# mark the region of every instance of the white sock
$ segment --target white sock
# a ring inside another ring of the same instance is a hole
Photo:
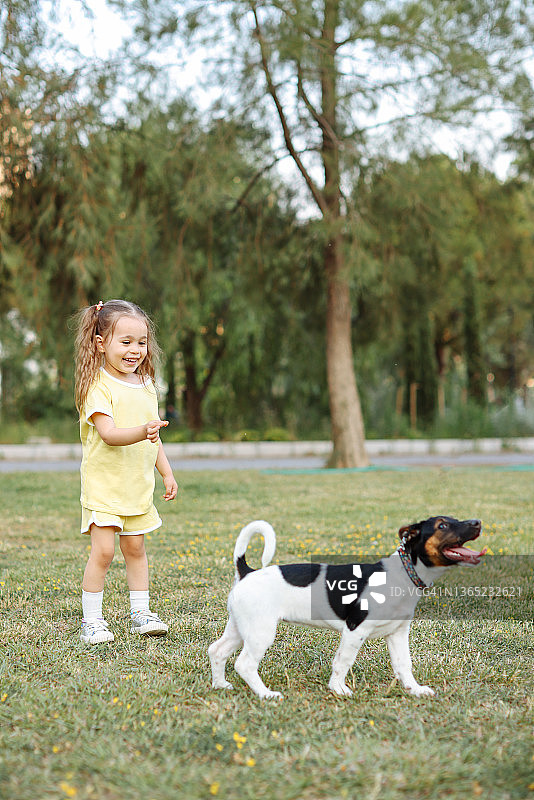
[[[97,592],[87,592],[82,589],[82,602],[83,618],[84,622],[93,622],[98,619],[103,617],[102,613],[103,591]]]
[[[149,611],[149,591],[130,591],[130,598],[131,612],[133,613],[141,611]]]

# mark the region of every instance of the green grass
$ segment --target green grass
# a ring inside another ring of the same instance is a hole
[[[308,560],[318,553],[387,553],[394,549],[399,526],[435,512],[483,519],[484,533],[480,543],[489,545],[495,555],[533,553],[533,476],[526,471],[436,470],[317,474],[179,473],[180,499],[170,506],[158,501],[165,526],[147,538],[153,606],[171,624],[170,634],[164,640],[142,641],[128,634],[128,597],[123,562],[118,552],[106,582],[105,612],[116,637],[114,644],[85,648],[79,641],[81,579],[89,541],[79,534],[78,476],[74,474],[3,474],[0,560],[0,796],[9,800],[64,800],[175,800],[181,798],[272,798],[309,800],[423,798],[534,798],[534,764],[531,751],[533,651],[533,625],[523,618],[503,620],[476,617],[422,620],[418,609],[411,636],[415,677],[437,689],[437,698],[412,698],[394,682],[384,641],[366,643],[348,679],[356,692],[351,699],[336,699],[326,688],[338,636],[330,632],[282,625],[260,669],[267,684],[286,695],[281,703],[259,701],[228,664],[227,675],[236,685],[233,694],[211,690],[206,648],[222,631],[226,618],[226,599],[233,577],[231,554],[240,525],[259,517],[273,522],[278,538],[277,562]],[[250,562],[258,563],[259,543],[252,543]]]

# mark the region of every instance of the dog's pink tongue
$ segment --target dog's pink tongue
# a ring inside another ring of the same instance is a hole
[[[464,561],[470,563],[478,563],[479,559],[486,554],[488,548],[486,546],[481,552],[477,552],[465,547],[454,547],[443,551],[448,558],[460,561]]]

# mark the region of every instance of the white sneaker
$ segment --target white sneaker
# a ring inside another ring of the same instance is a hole
[[[114,641],[114,635],[108,628],[108,623],[102,618],[95,619],[97,620],[87,622],[82,620],[81,632],[80,637],[83,642],[87,644],[96,644]]]
[[[161,620],[156,613],[147,610],[143,611],[131,612],[131,632],[142,635],[157,636],[164,636],[168,631],[168,625]]]

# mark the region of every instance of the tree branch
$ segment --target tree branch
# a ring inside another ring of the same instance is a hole
[[[205,396],[213,378],[218,364],[222,357],[226,347],[226,340],[222,338],[215,351],[213,354],[209,368],[205,378],[199,391],[199,395],[202,400]]]
[[[318,207],[323,214],[327,213],[327,207],[324,196],[321,190],[314,181],[301,160],[293,142],[289,124],[275,87],[269,66],[265,41],[262,33],[258,16],[256,3],[254,1],[251,6],[255,22],[255,29],[254,34],[258,41],[260,48],[262,68],[266,78],[268,92],[273,99],[282,128],[284,140],[288,151],[304,179]]]
[[[297,62],[297,87],[298,95],[303,101],[308,111],[312,117],[320,127],[324,135],[328,136],[337,147],[340,147],[342,144],[332,127],[323,115],[319,114],[311,102],[304,88],[302,77],[302,70],[299,62]]]
[[[259,179],[266,173],[272,169],[275,165],[285,157],[287,157],[287,153],[282,156],[277,156],[268,164],[257,170],[248,183],[244,190],[238,198],[231,210],[233,214],[238,208],[244,204],[246,198]]]

